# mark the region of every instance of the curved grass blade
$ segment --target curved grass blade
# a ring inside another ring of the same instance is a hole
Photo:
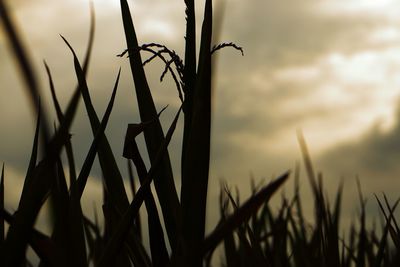
[[[32,105],[36,112],[34,113],[39,113],[40,102],[40,92],[35,74],[30,61],[28,57],[27,53],[19,36],[18,37],[17,29],[14,24],[10,17],[10,13],[6,5],[5,1],[0,0],[0,19],[3,23],[7,36],[11,44],[12,49],[14,52],[17,62],[22,73],[22,78],[25,84],[27,91],[29,97]],[[44,141],[43,146],[47,145],[49,138],[49,127],[48,127],[45,115],[42,124],[42,136]]]
[[[112,235],[107,245],[104,253],[101,258],[100,262],[99,267],[103,267],[110,266],[118,251],[122,245],[129,230],[142,204],[146,197],[149,193],[151,183],[155,174],[157,173],[157,169],[159,168],[176,127],[177,122],[182,108],[180,108],[173,121],[167,133],[163,143],[158,152],[154,165],[152,165],[147,175],[145,180],[137,192],[127,211],[125,213],[121,219],[115,231]]]
[[[93,1],[89,1],[90,7],[90,21],[89,38],[85,56],[82,69],[85,77],[86,77],[88,70],[89,65],[91,57],[94,40],[95,28],[95,18],[94,3]]]
[[[260,207],[268,201],[271,197],[280,187],[286,180],[289,176],[289,172],[287,172],[282,175],[264,187],[257,193],[247,200],[243,205],[238,208],[234,214],[230,216],[223,222],[212,232],[210,233],[204,241],[201,251],[202,255],[206,253],[210,250],[216,247],[225,237],[228,234],[238,227],[244,222],[248,220]]]
[[[167,266],[169,260],[168,253],[166,248],[164,236],[161,224],[156,205],[156,204],[152,193],[150,189],[145,198],[145,204],[148,217],[148,221],[150,244],[151,255],[152,255],[153,266]],[[125,141],[124,150],[125,154],[134,162],[139,178],[141,185],[144,183],[148,172],[147,172],[145,164],[139,152],[138,147],[134,138],[140,133],[144,130],[146,125],[140,124],[129,124],[128,126],[126,142]],[[129,140],[127,143],[127,139]]]
[[[207,191],[209,170],[210,149],[211,111],[211,55],[210,51],[211,47],[212,31],[212,0],[206,0],[205,9],[202,31],[200,48],[199,63],[196,80],[193,102],[193,115],[187,139],[187,151],[184,151],[185,163],[182,182],[181,197],[182,212],[183,232],[187,254],[185,257],[186,265],[197,266],[201,266],[201,246],[204,239]]]
[[[142,64],[142,60],[138,49],[139,47],[137,39],[128,4],[126,0],[120,0],[124,28],[132,74],[134,81],[139,110],[141,121],[149,121],[157,116],[156,109],[154,103],[146,78]],[[154,183],[159,200],[171,248],[174,250],[177,245],[177,237],[181,228],[180,225],[180,205],[174,182],[171,165],[168,152],[166,152],[154,177]],[[158,151],[164,141],[164,135],[159,120],[147,128],[144,132],[145,140],[151,164],[154,165]]]

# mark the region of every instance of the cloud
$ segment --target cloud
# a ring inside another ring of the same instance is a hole
[[[363,135],[358,139],[345,142],[325,152],[321,157],[320,161],[326,169],[330,171],[335,170],[340,170],[343,175],[354,176],[359,175],[362,180],[368,183],[380,184],[382,187],[387,182],[391,184],[400,184],[396,181],[399,168],[398,164],[400,141],[399,137],[400,131],[400,110],[398,105],[394,124],[390,129],[382,130],[380,121],[376,121],[375,125],[372,127]]]

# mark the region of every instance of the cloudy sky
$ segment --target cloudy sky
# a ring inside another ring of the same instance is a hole
[[[301,159],[295,131],[301,129],[305,136],[317,170],[323,172],[328,193],[332,193],[342,178],[345,182],[345,198],[350,204],[354,197],[355,177],[359,176],[363,190],[373,206],[372,193],[386,192],[394,199],[400,187],[399,173],[400,139],[400,2],[393,0],[327,0],[323,1],[265,0],[225,0],[219,40],[236,43],[244,48],[245,56],[229,48],[218,53],[213,105],[212,154],[210,190],[210,202],[216,198],[220,179],[226,179],[230,183],[248,191],[250,174],[259,179],[269,179],[295,166]],[[62,103],[66,104],[76,83],[71,55],[58,34],[67,38],[82,58],[85,49],[89,25],[89,3],[81,0],[62,1],[58,0],[9,0],[8,2],[36,68],[44,94],[48,95],[48,87],[42,60],[46,59],[52,70],[58,94]],[[99,114],[103,113],[111,91],[118,68],[122,66],[122,81],[107,133],[117,158],[121,159],[120,166],[124,171],[125,165],[121,157],[124,134],[128,123],[138,122],[137,106],[127,60],[116,57],[125,47],[118,0],[93,0],[96,12],[96,34],[93,59],[91,63],[88,80],[94,102]],[[20,183],[19,177],[23,177],[30,151],[34,128],[34,123],[12,54],[0,28],[0,82],[2,95],[0,99],[0,161],[5,163],[10,179],[6,182],[10,188]],[[140,43],[156,42],[165,44],[183,56],[185,21],[183,0],[136,0],[130,2]],[[177,95],[169,78],[163,83],[159,83],[160,65],[152,64],[146,68],[158,109],[170,105],[162,119],[167,126],[179,103]],[[72,130],[78,161],[83,159],[92,138],[86,113],[82,108]],[[178,162],[181,132],[177,132],[170,148],[173,162]],[[9,189],[10,203],[18,197],[18,190]],[[198,1],[198,23],[200,27],[203,1]],[[302,176],[302,188],[307,189],[307,179]],[[180,165],[176,163],[174,168],[177,176]],[[92,177],[99,177],[99,172],[95,170]],[[350,211],[355,205],[347,205]]]

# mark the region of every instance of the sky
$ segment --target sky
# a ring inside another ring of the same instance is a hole
[[[250,177],[267,182],[302,161],[296,133],[299,129],[304,133],[316,170],[322,173],[327,193],[332,196],[341,180],[345,183],[344,206],[348,215],[354,214],[356,194],[356,177],[359,178],[364,195],[368,198],[372,212],[378,210],[372,194],[386,192],[391,199],[397,198],[400,186],[398,161],[400,154],[400,2],[385,0],[329,0],[321,1],[301,0],[226,0],[220,25],[219,42],[233,42],[244,48],[244,56],[230,47],[217,54],[213,99],[212,146],[209,193],[209,221],[212,225],[218,213],[212,204],[217,198],[221,179],[225,179],[231,186],[238,186],[245,197],[250,187]],[[8,3],[33,62],[44,94],[48,99],[49,91],[42,61],[46,60],[52,71],[60,102],[65,106],[76,84],[71,54],[59,36],[61,34],[68,39],[81,59],[84,53],[89,29],[89,1],[75,0],[66,1],[56,0],[9,0]],[[97,111],[102,115],[111,92],[118,68],[122,68],[120,88],[107,131],[107,135],[122,170],[126,168],[122,156],[122,147],[127,124],[139,121],[136,99],[127,59],[115,56],[126,49],[118,0],[93,0],[96,13],[96,35],[88,82]],[[0,27],[0,80],[2,96],[0,100],[0,159],[6,166],[8,205],[14,207],[27,163],[33,139],[34,121],[13,56]],[[184,2],[180,0],[129,1],[140,43],[161,42],[183,56],[185,24]],[[163,125],[167,127],[179,104],[178,95],[169,76],[163,84],[158,81],[163,67],[155,63],[145,67],[158,109],[170,105],[162,117]],[[72,130],[77,160],[81,162],[93,138],[85,111],[81,108]],[[179,176],[180,143],[181,131],[177,131],[169,149],[173,163],[175,174]],[[201,25],[203,1],[197,1],[198,33]],[[301,175],[302,190],[307,191],[308,186],[306,176]],[[100,173],[96,167],[92,174],[94,188]],[[284,188],[289,191],[293,184],[291,179]],[[222,2],[214,1],[217,6]]]

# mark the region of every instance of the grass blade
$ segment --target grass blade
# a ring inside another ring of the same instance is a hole
[[[188,141],[191,124],[193,113],[193,99],[195,91],[196,75],[196,36],[195,13],[195,5],[194,0],[185,0],[186,8],[186,22],[185,55],[184,72],[183,76],[184,84],[183,88],[184,94],[184,104],[183,108],[184,118],[184,124],[182,145],[181,168],[181,175],[183,178],[186,173],[185,169],[186,167],[186,155],[188,148]]]
[[[65,130],[58,133],[53,140],[52,145],[47,156],[39,164],[32,173],[32,179],[30,185],[24,193],[24,197],[21,200],[18,211],[16,214],[14,222],[10,226],[7,237],[5,247],[5,258],[4,260],[5,266],[18,266],[24,259],[26,247],[30,233],[40,209],[49,194],[51,186],[54,181],[53,172],[54,161],[58,156],[54,154],[59,152],[63,143],[62,141],[62,137],[67,138],[66,135],[68,128],[63,128],[62,126],[61,130]]]
[[[231,232],[244,222],[249,219],[251,215],[259,209],[263,204],[267,202],[270,198],[280,187],[286,180],[289,176],[289,172],[287,172],[282,175],[263,188],[256,194],[246,201],[243,205],[238,208],[234,214],[227,218],[225,222],[221,223],[219,227],[218,227],[212,232],[209,235],[205,240],[202,247],[202,253],[204,254],[218,245],[224,238],[227,234]]]
[[[109,195],[111,203],[117,208],[118,212],[122,214],[127,208],[129,204],[123,183],[122,177],[120,173],[106,136],[102,133],[98,151],[100,165],[103,172],[103,176]],[[62,37],[73,54],[75,69],[82,95],[92,128],[93,135],[95,135],[100,126],[100,122],[92,104],[84,73],[75,52],[66,39]]]
[[[104,253],[100,261],[99,267],[104,267],[109,266],[116,255],[126,236],[132,223],[138,212],[140,207],[148,194],[150,189],[150,185],[162,161],[173,134],[175,130],[181,109],[180,108],[173,121],[168,131],[165,139],[157,154],[155,163],[151,167],[144,182],[142,184],[131,203],[129,208],[121,219],[116,229],[107,245]]]
[[[154,266],[166,266],[169,260],[168,253],[165,244],[164,236],[155,201],[150,189],[145,198],[145,204],[148,216],[148,222],[150,242],[150,246],[153,263]],[[131,139],[129,143],[124,143],[130,145],[130,148],[124,147],[124,150],[129,157],[134,163],[138,174],[141,185],[143,185],[147,176],[147,172],[145,164],[140,154],[136,143],[134,139],[137,134],[144,130],[143,124],[135,125],[130,124],[128,127],[127,136]],[[140,128],[138,129],[133,129],[133,127]]]
[[[136,187],[134,179],[132,162],[128,159],[127,161],[128,171],[128,175],[130,183],[132,194],[133,199],[136,193]],[[135,225],[136,234],[141,242],[143,241],[142,233],[141,218],[140,214],[139,212],[136,218],[134,223]]]
[[[77,187],[79,199],[80,199],[82,195],[92,166],[95,159],[96,154],[98,151],[98,147],[104,135],[105,130],[110,117],[114,102],[119,82],[121,70],[119,70],[115,83],[110,100],[102,120],[89,150],[88,154],[82,167],[79,176],[77,180]]]
[[[68,239],[70,244],[69,249],[71,254],[68,258],[71,266],[87,266],[84,230],[84,220],[80,203],[80,199],[83,193],[90,170],[95,158],[97,150],[97,146],[106,127],[114,102],[120,74],[119,71],[117,78],[109,104],[94,140],[91,146],[77,181],[72,181],[68,217],[69,221],[68,226]]]
[[[50,69],[46,62],[44,62],[45,67],[48,77],[49,81],[49,85],[53,102],[56,111],[57,117],[60,123],[64,120],[64,115],[62,111],[56,95],[55,89]],[[67,157],[69,165],[70,184],[74,180],[76,180],[76,171],[74,158],[73,153],[72,145],[70,139],[68,139],[66,145],[65,145]]]
[[[142,60],[138,48],[139,47],[134,26],[132,20],[128,4],[126,0],[121,0],[121,9],[126,40],[129,53],[129,57],[136,93],[141,121],[149,121],[157,116],[156,109],[154,103],[146,78],[142,64]],[[154,177],[154,183],[159,200],[171,248],[174,250],[177,244],[177,238],[180,227],[180,204],[174,183],[170,159],[167,151]],[[159,120],[147,128],[144,132],[145,140],[151,164],[155,163],[158,151],[164,141],[164,135]]]
[[[41,207],[47,197],[54,179],[52,171],[56,160],[61,150],[69,136],[68,132],[77,109],[80,97],[79,87],[74,93],[67,108],[65,115],[65,119],[61,124],[59,129],[56,134],[48,144],[45,149],[45,157],[32,172],[30,184],[23,193],[15,219],[12,225],[10,225],[5,243],[5,253],[4,266],[19,266],[24,259],[25,252],[28,239],[29,233],[32,228]]]
[[[40,107],[37,116],[36,126],[33,144],[29,163],[24,182],[23,189],[21,195],[20,202],[22,202],[25,195],[25,193],[28,189],[31,183],[31,178],[32,180],[34,170],[36,166],[38,153],[40,127],[41,121],[41,115],[42,113]]]
[[[307,145],[302,132],[300,130],[298,131],[297,132],[297,136],[301,151],[301,152],[303,156],[304,162],[306,169],[308,178],[315,196],[319,196],[318,184],[317,186],[317,181],[312,163],[310,155],[308,151]]]
[[[33,70],[32,65],[28,57],[27,53],[19,36],[18,37],[17,29],[11,19],[5,1],[0,0],[0,18],[3,22],[4,28],[9,40],[10,40],[11,46],[22,74],[22,78],[25,84],[29,98],[33,107],[37,114],[39,111],[40,91],[38,85],[36,77]],[[49,126],[48,128],[46,117],[44,117],[42,124],[42,135],[44,140],[43,145],[47,144],[49,139]]]
[[[54,242],[46,235],[36,229],[32,229],[29,240],[29,244],[42,261],[51,266],[55,266],[66,267],[66,259],[61,257],[60,251]],[[13,216],[10,213],[3,209],[4,210],[0,210],[0,217],[6,221],[10,224],[12,224],[14,220]],[[61,262],[60,259],[64,259]]]

